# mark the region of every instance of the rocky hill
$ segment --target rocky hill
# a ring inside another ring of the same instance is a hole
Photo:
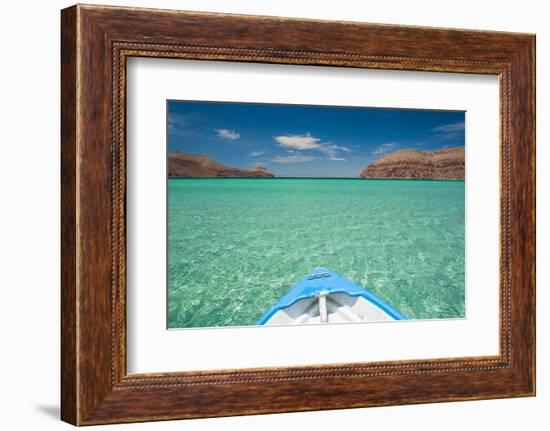
[[[454,148],[447,148],[436,151],[403,150],[385,154],[377,160],[369,165],[360,175],[361,178],[382,178],[405,179],[437,179],[464,180],[465,176],[465,154],[464,147],[458,147]]]
[[[174,178],[211,178],[215,177],[222,178],[237,178],[241,177],[262,178],[274,177],[265,167],[259,166],[249,169],[242,169],[226,166],[205,155],[196,155],[177,151],[168,155],[168,176]]]

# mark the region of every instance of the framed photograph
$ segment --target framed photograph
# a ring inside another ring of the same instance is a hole
[[[526,396],[535,395],[535,35],[80,5],[62,10],[62,420],[83,425]]]

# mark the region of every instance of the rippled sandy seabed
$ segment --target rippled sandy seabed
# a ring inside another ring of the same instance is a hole
[[[298,281],[318,266],[326,267],[375,292],[411,319],[460,318],[465,316],[465,182],[459,181],[362,180],[354,179],[170,179],[168,185],[168,328],[254,325],[258,318]]]

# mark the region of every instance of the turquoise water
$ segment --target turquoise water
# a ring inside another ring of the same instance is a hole
[[[326,267],[375,292],[411,319],[456,318],[465,316],[465,185],[463,181],[364,180],[350,179],[170,179],[168,185],[168,327],[177,328],[251,325],[300,279],[318,266]]]

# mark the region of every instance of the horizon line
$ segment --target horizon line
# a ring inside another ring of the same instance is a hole
[[[383,178],[361,177],[309,177],[287,176],[259,177],[189,177],[167,176],[167,179],[221,179],[219,180],[228,179],[246,180],[255,179],[265,180],[280,179],[339,179],[362,180],[400,180],[423,181],[465,181],[465,179],[457,179],[435,178]]]

